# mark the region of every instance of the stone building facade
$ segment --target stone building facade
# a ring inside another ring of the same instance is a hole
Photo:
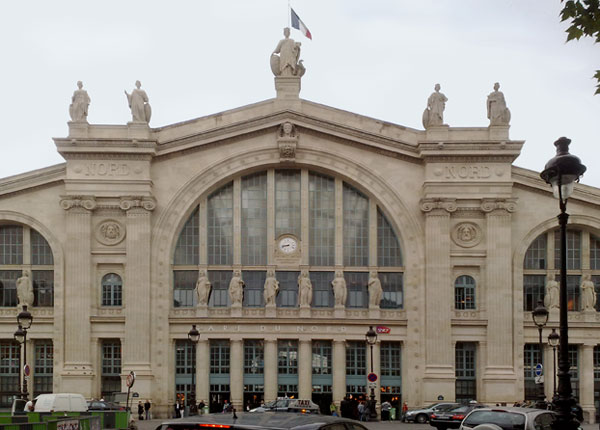
[[[538,173],[512,166],[525,142],[509,138],[509,124],[462,128],[433,123],[419,131],[300,99],[300,76],[275,76],[277,97],[255,104],[155,129],[141,120],[122,125],[89,125],[82,115],[69,124],[69,136],[54,140],[66,163],[0,180],[0,382],[3,407],[18,390],[22,349],[12,340],[16,325],[16,282],[24,270],[31,270],[35,298],[31,311],[35,319],[28,335],[27,361],[33,368],[29,392],[78,392],[89,398],[126,390],[125,377],[133,370],[137,376],[133,391],[153,401],[155,414],[166,416],[177,396],[190,400],[193,393],[216,410],[226,398],[239,408],[288,395],[313,399],[324,406],[350,395],[358,397],[370,394],[366,376],[372,368],[377,375],[376,398],[416,406],[438,400],[472,399],[491,404],[534,398],[533,366],[539,361],[538,332],[531,319],[531,310],[544,295],[546,282],[557,274],[557,202]],[[600,385],[600,315],[596,304],[583,303],[581,283],[586,275],[600,288],[600,190],[579,184],[569,202],[569,280],[571,357],[576,395],[592,421]],[[546,396],[552,394],[552,349],[545,345]],[[379,329],[372,357],[364,339],[370,325]],[[229,291],[235,271],[244,284],[242,301]],[[194,323],[202,335],[197,346],[186,336]],[[298,291],[303,271],[313,289]],[[558,327],[558,312],[553,308],[548,327]],[[278,291],[274,302],[264,291],[266,284]]]

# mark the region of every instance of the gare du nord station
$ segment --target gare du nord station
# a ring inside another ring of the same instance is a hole
[[[412,407],[443,400],[474,400],[489,404],[536,399],[535,364],[544,363],[546,397],[552,398],[553,349],[545,342],[541,351],[531,312],[546,297],[550,314],[543,339],[558,325],[558,310],[549,293],[555,287],[559,268],[558,203],[539,173],[512,165],[526,142],[509,138],[510,112],[498,85],[482,98],[482,109],[488,109],[489,126],[455,128],[443,122],[446,99],[438,84],[429,98],[424,93],[423,129],[414,129],[311,102],[299,96],[304,67],[286,50],[288,36],[271,59],[276,97],[212,115],[155,128],[149,126],[151,96],[139,82],[128,97],[133,120],[125,124],[97,125],[86,121],[90,100],[81,82],[72,97],[68,136],[53,139],[65,163],[0,179],[0,407],[7,407],[20,390],[23,363],[30,364],[29,393],[75,392],[94,399],[126,391],[126,376],[133,370],[139,399],[150,399],[155,417],[168,415],[176,399],[203,401],[217,411],[226,399],[239,409],[283,396],[310,399],[325,407],[346,397],[369,397],[368,373],[379,376],[373,387],[377,401]],[[600,307],[594,296],[600,285],[600,189],[578,184],[569,200],[568,248],[569,352],[573,390],[590,422],[600,399]],[[14,338],[16,317],[25,302],[33,317],[24,348]],[[370,326],[378,331],[372,352],[364,337]],[[194,325],[200,336],[196,343],[187,336]]]

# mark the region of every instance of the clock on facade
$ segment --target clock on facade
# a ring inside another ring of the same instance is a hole
[[[278,243],[278,247],[281,252],[285,254],[291,254],[297,251],[298,247],[298,244],[296,239],[292,237],[287,236],[280,239]]]

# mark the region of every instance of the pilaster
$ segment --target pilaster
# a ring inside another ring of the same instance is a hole
[[[579,389],[580,393],[579,403],[584,411],[585,419],[591,424],[595,423],[594,385],[594,359],[593,355],[594,351],[594,345],[583,344],[581,350],[581,364],[579,377],[580,385]]]
[[[277,396],[277,370],[278,366],[277,359],[277,341],[273,338],[264,339],[264,401],[266,402],[276,400]]]
[[[298,381],[299,399],[310,399],[312,392],[312,345],[310,339],[299,339],[298,364]]]
[[[332,358],[333,362],[332,369],[333,385],[332,389],[333,393],[333,401],[337,404],[339,404],[346,394],[345,365],[346,354],[345,347],[346,349],[345,341],[341,339],[333,339],[333,345]]]
[[[210,395],[210,381],[209,377],[210,373],[210,345],[208,339],[200,339],[197,346],[196,365],[196,382],[197,386],[196,391],[196,396],[198,403],[202,399],[207,405]]]
[[[244,361],[243,356],[243,340],[239,338],[232,338],[230,342],[230,394],[231,396],[230,403],[239,411],[243,410],[243,365]]]

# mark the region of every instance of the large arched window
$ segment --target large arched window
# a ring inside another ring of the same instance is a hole
[[[347,307],[368,308],[368,293],[367,284],[370,271],[376,271],[384,289],[380,307],[394,309],[403,308],[403,275],[404,271],[400,241],[385,213],[369,195],[338,178],[304,169],[272,169],[238,177],[209,194],[194,210],[180,232],[173,256],[174,307],[194,307],[197,300],[194,289],[200,270],[206,270],[213,287],[209,303],[211,307],[230,306],[227,290],[234,268],[240,269],[245,283],[244,307],[264,307],[262,293],[268,267],[278,267],[275,275],[280,284],[277,307],[299,307],[298,278],[302,270],[308,270],[313,286],[312,307],[334,307],[331,283],[337,270],[342,270],[348,287]]]
[[[17,305],[16,281],[22,276],[24,271],[30,271],[34,294],[33,307],[53,307],[54,268],[53,255],[47,240],[38,232],[28,226],[14,225],[0,225],[0,306],[7,307],[13,307]]]
[[[122,280],[120,276],[114,273],[110,273],[105,275],[102,279],[102,306],[122,306]]]

